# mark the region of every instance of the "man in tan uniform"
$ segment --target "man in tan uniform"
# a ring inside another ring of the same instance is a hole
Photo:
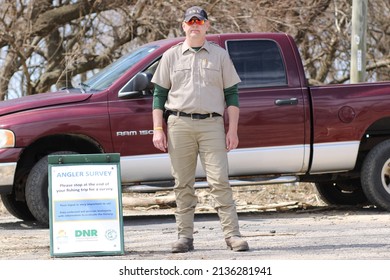
[[[229,248],[236,251],[249,251],[248,243],[242,239],[240,234],[237,214],[228,177],[228,167],[227,152],[238,147],[237,129],[239,116],[238,92],[237,85],[240,79],[228,54],[224,49],[213,43],[207,41],[205,37],[210,25],[207,14],[202,8],[196,6],[189,8],[186,12],[182,27],[187,35],[184,42],[177,45],[165,52],[152,79],[155,86],[153,105],[154,146],[164,152],[167,148],[171,159],[172,173],[175,180],[175,190],[177,208],[175,214],[178,231],[178,240],[172,244],[172,253],[186,252],[194,249],[193,242],[194,213],[197,202],[194,187],[196,166],[198,155],[205,170],[211,194],[215,202],[214,206],[219,216],[226,243]],[[163,113],[164,109],[169,117],[167,121],[168,132],[168,141],[163,129]],[[226,106],[229,122],[228,132],[225,134],[223,114]]]

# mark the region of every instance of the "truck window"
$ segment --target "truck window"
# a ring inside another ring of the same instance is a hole
[[[227,42],[227,49],[239,75],[242,81],[239,85],[240,88],[262,87],[269,86],[283,86],[287,85],[286,72],[279,48],[275,42],[270,40],[236,40]]]
[[[119,59],[102,70],[82,84],[87,87],[87,89],[99,90],[103,90],[107,88],[116,80],[121,77],[122,74],[128,70],[146,56],[153,51],[159,47],[157,46],[145,46],[138,49]]]

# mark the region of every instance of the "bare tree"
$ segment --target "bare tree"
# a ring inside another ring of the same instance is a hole
[[[351,24],[351,1],[337,0],[277,0],[273,1],[259,0],[251,6],[248,13],[251,31],[258,31],[285,32],[293,36],[298,45],[304,64],[308,81],[312,84],[316,85],[328,83],[343,83],[349,81]],[[369,1],[368,36],[368,43],[367,68],[369,80],[373,81],[390,80],[390,60],[389,27],[390,5],[389,1],[383,0]]]
[[[44,92],[63,87],[70,87],[72,83],[83,80],[89,72],[103,67],[140,44],[159,39],[183,35],[180,25],[185,9],[193,5],[194,1],[182,0],[17,0],[0,0],[0,100],[14,97],[13,93],[27,95]],[[313,84],[349,82],[351,1],[337,0],[262,0],[252,1],[230,0],[210,0],[194,3],[204,7],[208,11],[212,25],[211,33],[234,32],[285,32],[291,34],[297,42],[303,59],[308,80]],[[389,25],[390,5],[388,0],[369,1],[367,70],[371,81],[390,79]]]
[[[116,12],[127,11],[131,1],[120,0],[90,1],[86,0],[78,1],[71,1],[65,0],[61,1],[41,0],[24,1],[2,0],[0,11],[0,46],[3,51],[4,57],[0,73],[0,99],[5,98],[11,77],[18,73],[23,77],[24,89],[26,95],[47,91],[54,83],[58,87],[67,86],[67,80],[76,75],[94,69],[102,67],[120,55],[121,47],[135,37],[136,24],[130,25],[124,25],[111,21],[104,24],[105,12]],[[133,6],[133,10],[135,15],[137,7]],[[119,24],[121,31],[115,31]],[[110,37],[110,42],[104,39]]]

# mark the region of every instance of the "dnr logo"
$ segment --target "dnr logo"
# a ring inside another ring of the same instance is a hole
[[[98,231],[95,229],[90,229],[88,230],[75,230],[75,237],[78,238],[83,237],[85,238],[98,237]]]

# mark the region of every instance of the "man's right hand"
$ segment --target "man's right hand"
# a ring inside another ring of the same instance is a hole
[[[167,150],[167,139],[164,130],[154,130],[153,135],[153,143],[156,148],[164,152],[168,151]]]

